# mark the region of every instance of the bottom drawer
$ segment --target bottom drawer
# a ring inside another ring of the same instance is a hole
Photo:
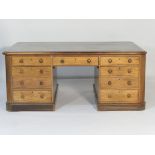
[[[100,93],[100,102],[103,103],[101,102],[118,103],[135,103],[139,102],[139,91],[137,90],[101,90]]]
[[[13,91],[13,102],[18,103],[28,103],[26,104],[33,103],[51,103],[52,101],[52,95],[51,91]]]

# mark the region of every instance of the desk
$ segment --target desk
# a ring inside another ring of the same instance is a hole
[[[6,60],[6,71],[7,93],[7,110],[11,111],[28,110],[55,110],[55,103],[58,86],[56,79],[56,68],[60,66],[95,66],[94,91],[96,95],[97,109],[101,111],[108,110],[141,110],[145,108],[145,64],[146,52],[132,42],[19,42],[4,51],[4,53]]]

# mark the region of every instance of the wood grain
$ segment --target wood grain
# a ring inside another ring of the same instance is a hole
[[[109,78],[105,77],[101,77],[100,82],[100,88],[103,89],[138,89],[139,87],[139,80],[138,78],[124,77],[119,76],[117,77],[107,77]]]
[[[120,66],[119,67],[117,66],[113,66],[109,67],[102,67],[100,68],[101,74],[101,76],[122,76],[137,77],[139,76],[139,72],[140,72],[139,66],[122,66],[124,67]]]
[[[48,103],[52,103],[52,96],[51,91],[23,91],[25,90],[19,91],[19,90],[17,91],[13,91],[13,99],[14,103],[20,103],[20,104],[22,103],[33,104],[31,103],[36,104],[40,103],[44,104]]]
[[[38,78],[31,77],[27,78],[23,77],[24,78],[20,77],[16,77],[12,79],[14,80],[12,82],[13,86],[13,89],[33,89],[31,88],[36,89],[43,89],[48,88],[50,89],[52,85],[52,81],[50,77],[48,78],[42,78],[38,77]]]
[[[100,100],[100,104],[104,104],[106,101],[107,105],[109,103],[132,103],[130,104],[134,103],[138,103],[139,101],[139,90],[129,90],[131,89],[125,90],[109,90],[103,89],[105,90],[101,90],[101,95],[102,93]]]
[[[12,59],[12,65],[15,66],[50,66],[52,62],[51,57],[39,56],[34,56],[36,57],[32,56],[13,56]]]
[[[7,99],[7,110],[11,111],[22,110],[54,110],[57,88],[56,71],[56,67],[61,66],[95,66],[95,79],[94,90],[96,94],[97,104],[98,110],[143,110],[145,107],[145,74],[146,52],[132,42],[110,42],[108,43],[18,43],[4,52],[6,59]]]
[[[15,77],[46,77],[50,78],[52,75],[52,70],[51,66],[49,67],[36,67],[32,66],[34,67],[12,67],[12,76]]]
[[[74,56],[70,57],[65,57],[66,56],[62,57],[54,57],[53,60],[53,65],[56,66],[67,66],[71,65],[75,66],[73,65],[84,66],[82,65],[87,66],[98,66],[98,57],[88,57],[82,56],[84,57],[79,56],[79,57]]]
[[[105,57],[101,57],[100,64],[102,66],[104,66],[109,65],[107,66],[112,65],[131,65],[136,64],[136,65],[140,63],[140,60],[138,56],[103,56]]]

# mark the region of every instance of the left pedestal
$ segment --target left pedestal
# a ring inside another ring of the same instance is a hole
[[[44,110],[48,110],[53,111],[55,108],[55,100],[57,87],[56,83],[55,70],[52,66],[52,56],[48,55],[35,55],[29,54],[31,55],[25,55],[19,54],[17,55],[6,55],[6,68],[7,90],[7,110],[10,111],[21,111],[19,110],[26,111],[31,111],[31,110],[35,111],[39,110],[43,111]]]

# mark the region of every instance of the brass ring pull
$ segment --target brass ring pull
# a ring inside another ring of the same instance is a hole
[[[127,94],[127,98],[131,98],[131,94]]]
[[[43,74],[43,70],[41,68],[40,70],[40,74]]]
[[[112,73],[112,69],[110,69],[109,68],[108,73]]]
[[[25,60],[21,59],[20,58],[19,63],[23,63],[24,61]]]
[[[112,98],[112,95],[110,94],[108,94],[108,98]]]
[[[20,85],[24,86],[22,85],[24,85],[24,81],[22,81],[24,80],[20,81]]]
[[[128,63],[132,63],[132,59],[130,59],[132,58],[128,59]]]
[[[113,83],[110,81],[108,81],[108,85],[111,85]]]
[[[40,85],[43,85],[43,81],[40,81]]]
[[[42,94],[41,93],[40,98],[44,98],[44,94]]]
[[[40,61],[38,62],[43,63],[43,59],[42,58],[38,60]]]
[[[128,73],[131,73],[133,71],[130,69],[128,69]]]
[[[20,74],[24,73],[24,70],[23,69],[20,69],[19,73],[22,73]]]
[[[24,99],[25,98],[24,94],[21,94],[21,98]]]
[[[91,63],[91,59],[87,59],[87,63]]]
[[[62,63],[64,63],[64,60],[62,59],[59,61]]]
[[[128,85],[132,85],[132,82],[130,81],[127,82]]]
[[[111,63],[112,63],[112,59],[108,59],[108,62]]]

